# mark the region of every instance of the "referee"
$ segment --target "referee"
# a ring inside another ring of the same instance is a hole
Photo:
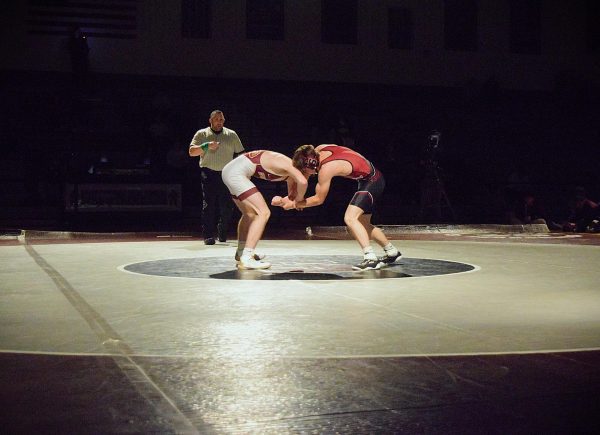
[[[208,245],[215,245],[215,233],[221,243],[226,241],[228,230],[233,209],[233,205],[229,191],[223,182],[221,172],[225,165],[245,150],[235,130],[224,127],[225,118],[222,110],[212,110],[209,119],[210,126],[196,132],[189,146],[189,156],[194,157],[200,157],[199,162],[201,173],[201,178],[203,197],[202,222],[204,243]]]

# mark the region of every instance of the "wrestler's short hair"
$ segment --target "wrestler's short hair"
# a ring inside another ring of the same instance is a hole
[[[317,170],[319,166],[319,155],[314,146],[312,145],[302,145],[295,150],[294,154],[292,159],[294,167],[301,171],[305,169]]]

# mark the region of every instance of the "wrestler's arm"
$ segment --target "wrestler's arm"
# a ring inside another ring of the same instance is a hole
[[[294,206],[298,209],[302,209],[304,208],[318,206],[324,203],[330,189],[331,183],[334,173],[330,171],[321,170],[323,171],[319,172],[317,185],[315,187],[315,193],[312,197],[307,198],[303,201],[296,201]]]
[[[277,174],[282,175],[287,175],[287,180],[288,196],[284,198],[278,197],[274,197],[271,202],[272,205],[279,206],[283,206],[287,204],[289,209],[294,207],[288,205],[293,204],[295,199],[303,199],[308,186],[308,182],[305,176],[297,169],[293,165],[291,160],[286,156],[270,153],[266,155],[271,158],[267,161],[264,160],[265,155],[263,155],[263,166],[266,162],[268,165],[268,169]]]
[[[288,170],[289,175],[287,180],[288,190],[288,196],[291,200],[300,201],[304,199],[308,186],[308,182],[305,176],[297,169],[290,163]]]
[[[306,185],[303,187],[299,187],[305,183],[298,184],[295,180],[290,177],[287,180],[288,195],[284,197],[278,196],[274,196],[271,201],[271,205],[281,207],[286,210],[290,210],[296,208],[296,201],[299,197],[301,201],[302,200],[306,191],[308,184],[305,179]]]

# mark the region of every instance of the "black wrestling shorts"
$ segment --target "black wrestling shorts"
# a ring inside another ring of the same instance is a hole
[[[350,202],[351,205],[355,205],[363,210],[365,214],[373,214],[374,205],[382,196],[385,186],[385,180],[382,173],[373,167],[374,173],[367,178],[358,181],[358,189],[352,198]]]

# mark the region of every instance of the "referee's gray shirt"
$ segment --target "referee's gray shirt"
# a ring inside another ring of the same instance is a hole
[[[207,149],[204,155],[199,162],[199,166],[221,172],[225,165],[233,159],[234,154],[243,152],[244,148],[236,132],[223,126],[221,133],[215,134],[209,126],[196,132],[189,146],[196,145],[200,145],[205,142],[216,141],[220,143],[218,149],[214,151]]]

